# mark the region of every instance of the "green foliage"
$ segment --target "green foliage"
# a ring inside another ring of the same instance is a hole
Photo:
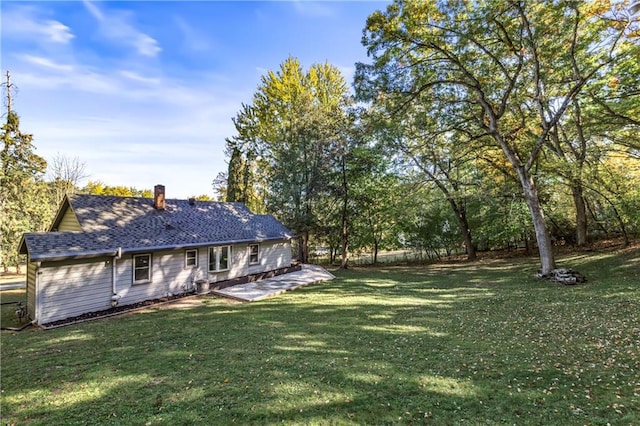
[[[226,195],[226,202],[246,202],[245,189],[243,185],[244,180],[243,178],[244,172],[247,168],[243,159],[241,151],[238,147],[231,147],[231,155],[229,161],[228,179]],[[229,146],[229,141],[226,142]]]
[[[358,185],[353,187],[353,197],[358,209],[357,215],[352,218],[354,231],[353,241],[355,247],[362,249],[367,248],[371,250],[373,263],[377,263],[377,256],[379,251],[397,248],[399,245],[398,222],[405,213],[406,196],[397,176],[379,171],[369,175],[360,181]]]
[[[85,187],[80,190],[82,193],[94,195],[105,195],[127,197],[132,197],[153,198],[153,191],[149,189],[140,190],[133,187],[117,186],[110,186],[100,181],[88,181]]]
[[[228,171],[226,175],[226,186],[223,191],[224,193],[224,200],[228,202],[242,202],[253,212],[262,214],[266,212],[264,188],[259,179],[264,178],[264,174],[259,171],[264,164],[264,161],[259,160],[252,149],[243,141],[238,137],[234,137],[226,140],[226,153],[230,156],[229,161]],[[246,133],[246,129],[239,127],[238,123],[235,119],[234,121],[239,132]]]
[[[45,220],[50,214],[51,206],[47,203],[42,203],[42,198],[46,199],[46,189],[42,180],[46,167],[46,160],[34,153],[35,148],[32,142],[33,138],[30,134],[22,133],[19,127],[19,116],[13,111],[9,111],[6,118],[6,122],[2,127],[2,146],[0,168],[0,261],[4,269],[11,265],[19,266],[18,245],[23,232],[42,231],[46,227]]]
[[[317,64],[304,71],[297,60],[291,57],[282,63],[278,71],[270,71],[264,76],[251,105],[245,105],[234,120],[238,136],[227,140],[230,158],[227,193],[227,199],[247,201],[249,188],[262,187],[267,211],[274,214],[298,235],[301,260],[306,261],[310,236],[320,231],[321,226],[318,219],[319,205],[327,191],[328,183],[327,178],[331,175],[332,157],[344,135],[348,100],[346,84],[338,69],[328,64]]]
[[[396,0],[384,11],[377,11],[369,17],[362,41],[372,58],[372,64],[358,64],[356,83],[358,95],[394,118],[408,111],[428,124],[431,118],[437,125],[425,128],[430,139],[452,134],[458,137],[458,144],[479,152],[489,145],[499,150],[518,180],[535,229],[543,270],[548,271],[554,267],[553,251],[542,208],[543,202],[537,166],[546,145],[581,97],[587,98],[593,85],[632,66],[633,53],[637,59],[637,22],[630,22],[618,5],[609,6],[596,2],[520,2],[486,1],[473,3],[459,2],[421,2]],[[404,128],[403,137],[412,137]],[[627,91],[626,96],[638,96]]]
[[[22,306],[26,306],[27,297],[25,289],[3,290],[2,291],[0,286],[0,301],[3,303],[0,306],[0,325],[3,327],[18,327],[22,326],[16,313],[18,307],[17,303],[21,301]]]
[[[559,263],[576,265],[590,277],[589,284],[567,287],[534,280],[535,259],[525,258],[507,260],[487,259],[477,263],[437,263],[422,267],[365,268],[337,271],[338,280],[301,289],[261,302],[242,304],[214,297],[191,298],[188,307],[169,309],[156,307],[126,315],[46,331],[36,330],[0,334],[2,379],[1,407],[4,424],[88,424],[176,424],[426,424],[627,425],[640,423],[638,385],[640,298],[638,290],[640,251],[636,249],[583,253],[561,257]]]
[[[403,207],[404,211],[399,220],[400,235],[404,246],[417,251],[420,257],[425,256],[429,259],[437,259],[444,255],[457,254],[462,245],[461,240],[460,230],[456,223],[456,218],[447,201],[434,188],[421,187],[414,183],[405,185],[405,193],[412,194],[412,198],[405,200]]]

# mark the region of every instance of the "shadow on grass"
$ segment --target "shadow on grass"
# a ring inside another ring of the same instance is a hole
[[[85,424],[88,418],[99,424],[288,423],[346,424],[495,423],[540,424],[633,423],[638,420],[637,376],[638,296],[631,286],[638,273],[627,265],[638,253],[620,259],[607,257],[567,259],[592,273],[590,285],[563,287],[532,279],[535,261],[419,267],[366,268],[339,272],[339,280],[306,288],[255,304],[230,304],[215,298],[199,307],[182,310],[151,309],[129,315],[54,330],[2,335],[2,422]]]

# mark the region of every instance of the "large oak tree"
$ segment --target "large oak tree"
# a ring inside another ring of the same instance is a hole
[[[610,5],[606,2],[542,1],[537,2],[492,0],[468,2],[452,1],[396,1],[383,12],[379,11],[369,16],[363,39],[373,63],[358,65],[356,84],[359,97],[382,106],[392,115],[415,103],[420,103],[446,117],[451,130],[467,135],[465,143],[489,142],[499,148],[517,176],[534,225],[543,274],[550,274],[555,267],[555,259],[536,180],[535,166],[553,130],[590,82],[600,79],[616,62],[623,61],[633,54],[635,33],[629,14],[623,11],[621,5]]]

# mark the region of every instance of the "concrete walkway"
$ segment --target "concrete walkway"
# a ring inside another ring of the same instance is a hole
[[[0,283],[0,291],[4,290],[21,289],[27,288],[26,287],[26,283],[23,281],[11,281],[13,282]]]
[[[319,282],[332,280],[336,277],[321,266],[304,264],[301,270],[294,272],[277,276],[275,277],[233,286],[218,290],[211,291],[212,294],[231,298],[243,301],[258,301],[270,297],[308,285]]]

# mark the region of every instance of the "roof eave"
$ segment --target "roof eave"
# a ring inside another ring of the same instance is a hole
[[[135,253],[150,252],[164,250],[173,250],[188,249],[204,247],[227,245],[249,243],[258,243],[268,241],[286,241],[294,238],[290,236],[276,236],[278,237],[256,238],[236,240],[214,241],[190,244],[177,244],[153,246],[122,248],[122,253],[128,253],[130,254]]]
[[[115,257],[117,254],[117,250],[92,250],[94,251],[74,252],[61,252],[53,254],[46,254],[30,256],[29,260],[33,262],[51,262],[67,260],[88,259],[92,258],[107,257]]]
[[[152,252],[164,250],[175,250],[214,246],[271,241],[286,241],[292,239],[290,235],[274,237],[219,241],[212,241],[194,244],[178,244],[135,247],[121,247],[121,253],[133,254],[138,253]],[[118,255],[118,247],[106,250],[91,250],[79,252],[59,252],[52,254],[45,254],[29,256],[30,261],[45,261],[49,262],[66,260],[87,259],[109,256],[114,257]],[[21,244],[21,250],[24,245],[25,250],[24,255],[29,251],[23,236]]]

